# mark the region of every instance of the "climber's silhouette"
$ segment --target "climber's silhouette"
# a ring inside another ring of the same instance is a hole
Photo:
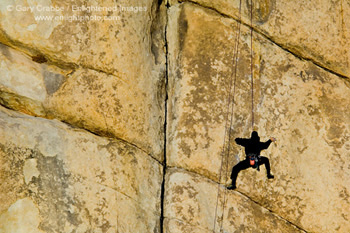
[[[275,177],[270,173],[270,166],[269,159],[260,155],[261,150],[267,149],[272,142],[276,141],[276,139],[272,137],[266,142],[260,142],[260,138],[257,132],[253,131],[250,138],[235,138],[236,143],[244,147],[245,147],[246,160],[241,161],[232,168],[231,178],[232,182],[227,188],[230,189],[236,189],[236,181],[238,173],[242,170],[244,170],[250,167],[257,168],[258,171],[260,165],[265,164],[266,169],[267,173],[267,178],[272,179]]]

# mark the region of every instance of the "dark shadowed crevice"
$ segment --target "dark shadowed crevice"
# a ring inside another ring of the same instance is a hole
[[[164,218],[165,220],[164,211],[165,189],[165,181],[167,169],[167,128],[168,106],[168,76],[169,72],[168,61],[169,56],[168,51],[167,31],[168,25],[168,17],[166,13],[166,23],[164,31],[165,53],[165,59],[166,57],[165,66],[165,77],[164,75],[165,83],[165,88],[164,109],[164,126],[163,130],[164,138],[164,145],[163,151],[164,155],[163,162],[163,176],[161,188],[161,201],[160,206],[161,204],[160,223],[160,233],[164,233]],[[167,1],[163,4],[166,4],[166,12],[170,6],[168,2]],[[159,4],[162,4],[162,1],[159,1]]]
[[[168,99],[167,88],[168,76],[167,78],[168,72],[167,70],[165,76],[166,80],[166,84],[165,88],[166,90],[165,103],[164,101],[165,109],[164,129],[164,150],[163,166],[163,176],[161,188],[161,205],[160,224],[160,232],[163,233],[164,215],[164,209],[165,189],[165,181],[167,169],[167,152],[166,154],[167,148],[167,103]]]

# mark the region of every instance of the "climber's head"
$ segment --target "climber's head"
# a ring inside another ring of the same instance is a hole
[[[259,137],[257,132],[255,131],[253,131],[251,135],[251,139],[254,141],[260,141],[260,137]]]

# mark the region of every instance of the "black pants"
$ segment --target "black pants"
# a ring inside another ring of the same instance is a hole
[[[231,178],[232,180],[232,184],[235,185],[236,185],[236,181],[238,173],[243,170],[248,169],[246,168],[252,167],[250,164],[249,160],[248,158],[242,161],[241,161],[232,168]],[[261,156],[258,161],[258,166],[265,164],[266,169],[267,173],[267,175],[270,175],[270,166],[269,159],[266,157]]]

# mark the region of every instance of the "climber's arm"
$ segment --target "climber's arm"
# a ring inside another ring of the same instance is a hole
[[[241,138],[236,138],[235,141],[238,145],[244,146],[248,144],[247,143],[249,139]]]
[[[267,149],[270,145],[271,143],[276,141],[277,140],[273,137],[270,138],[270,139],[262,144],[262,148],[260,149]]]

